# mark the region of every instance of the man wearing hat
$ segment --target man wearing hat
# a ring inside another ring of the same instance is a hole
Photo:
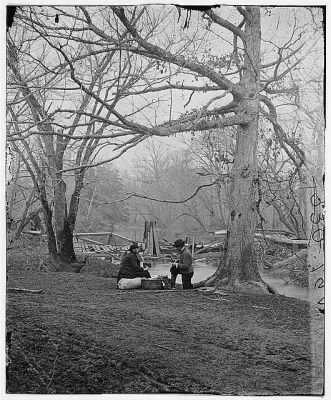
[[[173,264],[170,270],[171,274],[171,288],[175,288],[176,279],[178,274],[182,274],[182,279],[183,289],[185,290],[189,289],[193,289],[193,286],[191,282],[194,272],[192,262],[192,257],[191,253],[187,247],[186,248],[185,243],[182,239],[178,239],[174,242],[174,246],[179,254],[179,258],[177,262]]]
[[[117,279],[118,289],[132,289],[141,287],[141,278],[151,278],[149,271],[140,266],[140,260],[138,256],[139,248],[138,243],[133,243],[130,247],[128,252],[124,255],[122,259],[120,268]]]

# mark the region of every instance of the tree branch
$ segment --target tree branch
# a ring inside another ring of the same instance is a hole
[[[304,154],[302,150],[298,148],[298,147],[293,141],[288,138],[285,132],[282,127],[277,120],[277,115],[276,108],[268,97],[260,95],[260,100],[269,108],[269,114],[262,110],[263,115],[271,122],[274,128],[275,133],[282,147],[294,164],[298,169],[304,164],[305,160]],[[287,144],[295,153],[299,157],[299,161],[295,159],[285,144]]]
[[[158,87],[151,87],[141,90],[134,91],[128,92],[122,91],[123,95],[136,95],[162,91],[172,89],[184,90],[188,90],[196,92],[205,92],[214,91],[218,91],[221,89],[217,86],[193,86],[176,84],[168,83],[170,84]]]
[[[301,44],[297,49],[293,50],[290,54],[285,57],[282,58],[281,61],[282,62],[286,61],[296,54],[298,52],[303,48],[305,44]],[[267,64],[261,65],[261,69],[269,68],[275,65],[279,62],[279,58],[278,60],[276,60]]]
[[[232,93],[234,97],[241,98],[243,95],[241,88],[239,86],[213,70],[204,64],[203,64],[187,59],[183,56],[174,54],[155,45],[150,43],[142,38],[138,33],[136,29],[127,19],[123,7],[113,6],[112,8],[114,12],[141,48],[145,49],[145,52],[138,48],[137,50],[131,49],[130,51],[147,56],[148,57],[158,59],[164,61],[168,61],[181,67],[188,69],[208,78],[219,86],[219,89],[228,90]],[[238,35],[243,32],[239,29]],[[238,32],[238,27],[234,27]]]
[[[247,124],[251,121],[252,117],[249,115],[243,113],[239,113],[236,115],[223,118],[212,119],[214,120],[203,119],[203,118],[198,121],[194,120],[187,122],[180,123],[182,122],[178,119],[173,126],[174,121],[171,121],[171,123],[164,124],[162,128],[161,127],[153,129],[155,135],[162,136],[166,136],[177,133],[181,133],[189,131],[200,131],[212,129],[219,129],[230,126],[237,125],[243,125]]]
[[[195,197],[198,192],[205,187],[209,187],[215,185],[217,182],[217,180],[211,183],[207,184],[201,185],[194,191],[194,193],[183,200],[167,200],[159,199],[136,193],[131,193],[126,197],[122,199],[118,199],[111,202],[104,202],[101,204],[111,204],[128,200],[133,197],[136,197],[153,201],[161,203],[176,204],[181,204],[186,202],[190,200]]]
[[[129,145],[124,148],[120,153],[115,156],[109,158],[102,161],[88,164],[84,164],[79,166],[68,168],[62,169],[60,172],[76,171],[75,170],[90,168],[105,164],[115,160],[120,157],[127,151],[131,148],[136,146],[139,143],[146,139],[149,136],[144,136],[139,138],[135,138],[135,141]]]
[[[205,13],[210,19],[219,25],[225,28],[238,36],[244,41],[245,39],[245,35],[243,31],[235,25],[224,19],[216,14],[211,10],[206,10]]]
[[[236,6],[237,11],[244,17],[245,21],[249,22],[250,24],[251,18],[249,14],[246,9],[241,6]]]
[[[277,62],[276,61],[276,66],[274,72],[273,77],[263,82],[262,80],[260,81],[264,83],[264,88],[263,86],[262,91],[265,90],[270,83],[280,80],[296,67],[299,64],[303,61],[309,52],[314,46],[316,44],[317,40],[316,40],[313,45],[309,48],[305,54],[294,62],[293,64],[278,75],[277,74],[279,66],[283,60],[282,60],[281,56],[281,52],[280,51],[280,56]]]

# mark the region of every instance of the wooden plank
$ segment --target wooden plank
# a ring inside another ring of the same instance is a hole
[[[124,236],[117,234],[113,232],[88,232],[84,233],[78,232],[80,233],[76,233],[73,235],[77,237],[88,236],[114,236],[130,242],[136,242],[136,240],[128,238]]]
[[[99,244],[101,245],[104,243],[100,242],[86,238],[83,238],[83,237],[78,240],[83,241],[84,241],[95,244]]]
[[[81,238],[77,240],[78,245],[81,244],[81,247],[85,249],[93,248],[93,249],[97,251],[101,251],[109,253],[109,252],[116,253],[118,250],[114,246],[105,244],[100,242],[85,238]]]
[[[114,234],[111,232],[77,232],[73,235],[78,237],[83,236],[97,236],[110,235]]]
[[[96,257],[107,256],[111,255],[110,256],[115,259],[119,260],[121,256],[120,255],[118,250],[113,248],[113,246],[102,244],[101,245],[83,241],[85,240],[79,240],[80,244],[81,243],[82,247],[80,252],[86,255],[92,255]]]
[[[160,250],[159,245],[158,236],[156,228],[156,223],[155,221],[152,225],[153,237],[153,249],[155,248],[156,255],[159,256],[160,256]]]
[[[27,231],[22,231],[22,234],[27,234],[36,235],[40,236],[41,235],[41,231],[26,230]]]

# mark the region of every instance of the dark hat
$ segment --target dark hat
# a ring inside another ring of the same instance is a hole
[[[178,239],[174,242],[173,246],[177,248],[180,248],[178,247],[182,248],[185,244],[185,243],[182,239]]]
[[[139,247],[138,243],[134,243],[130,245],[129,249],[132,250],[136,248],[140,248]]]

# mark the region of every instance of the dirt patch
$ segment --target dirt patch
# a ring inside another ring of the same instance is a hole
[[[43,294],[7,293],[7,330],[12,332],[7,383],[7,392],[12,393],[169,393],[250,394],[310,394],[312,390],[311,371],[311,348],[309,303],[276,295],[247,295],[232,293],[207,295],[198,291],[131,291],[121,292],[116,289],[116,279],[100,277],[87,274],[53,273],[34,271],[21,271],[12,269],[8,274],[8,286],[43,289]]]
[[[119,266],[106,259],[90,257],[79,274],[50,272],[43,244],[31,240],[19,244],[8,252],[7,266],[8,286],[44,290],[41,294],[7,292],[7,330],[9,334],[8,349],[7,393],[77,394],[82,393],[179,393],[235,395],[298,395],[319,394],[322,390],[321,356],[316,356],[314,344],[323,342],[323,315],[315,312],[313,324],[310,303],[278,295],[249,295],[227,292],[208,294],[201,291],[119,291],[116,287],[116,278]],[[209,263],[217,263],[220,254],[203,255]],[[271,257],[280,258],[277,250]]]

